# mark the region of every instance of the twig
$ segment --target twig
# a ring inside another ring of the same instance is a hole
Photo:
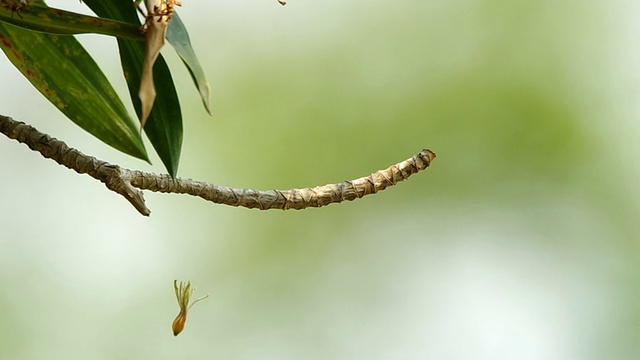
[[[142,190],[149,190],[157,192],[187,194],[220,204],[265,210],[270,209],[304,209],[310,207],[319,207],[348,200],[350,201],[385,189],[428,167],[436,155],[431,151],[426,149],[406,160],[365,177],[339,183],[309,188],[282,190],[266,190],[240,189],[215,185],[211,183],[184,178],[173,179],[168,175],[126,169],[84,154],[68,146],[63,142],[40,132],[33,127],[0,114],[0,132],[8,137],[24,144],[48,158],[79,173],[88,175],[104,183],[107,188],[125,197],[142,215],[149,216],[150,212],[145,203]]]

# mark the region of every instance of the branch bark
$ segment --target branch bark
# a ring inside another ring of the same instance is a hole
[[[215,203],[263,210],[272,209],[304,209],[310,207],[320,207],[373,194],[406,179],[416,173],[427,168],[436,156],[431,150],[425,149],[408,159],[367,176],[348,181],[309,188],[282,190],[266,190],[240,189],[216,185],[211,183],[184,178],[173,179],[168,175],[127,169],[95,158],[68,146],[63,142],[40,132],[32,126],[14,120],[6,116],[0,115],[0,132],[38,152],[43,156],[81,174],[87,174],[105,184],[107,188],[125,197],[142,215],[149,216],[150,212],[145,203],[142,190],[148,190],[157,192],[187,194],[200,197]]]

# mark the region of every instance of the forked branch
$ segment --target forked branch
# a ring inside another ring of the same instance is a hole
[[[215,203],[265,210],[270,209],[304,209],[310,207],[319,207],[348,200],[350,201],[385,189],[428,167],[436,155],[431,151],[426,149],[406,160],[364,177],[349,181],[310,188],[265,191],[249,189],[239,189],[215,185],[211,183],[184,178],[173,179],[168,175],[126,169],[84,154],[68,146],[63,142],[40,132],[33,127],[0,114],[0,132],[8,137],[24,144],[48,158],[79,173],[88,175],[104,183],[107,188],[124,196],[142,215],[149,216],[150,212],[145,203],[142,190],[193,195]]]

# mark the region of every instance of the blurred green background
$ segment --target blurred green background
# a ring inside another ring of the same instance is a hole
[[[260,211],[225,207],[186,196],[146,193],[152,217],[142,218],[127,202],[94,180],[57,165],[13,141],[0,137],[0,285],[0,359],[636,359],[640,350],[640,290],[639,182],[640,48],[640,3],[633,1],[544,1],[443,0],[378,2],[290,0],[284,9],[274,1],[186,1],[180,11],[213,89],[214,117],[207,116],[185,69],[169,47],[163,51],[174,72],[185,114],[185,142],[179,175],[230,186],[264,189],[312,186],[359,177],[407,158],[427,146],[439,154],[431,168],[400,185],[363,200],[301,211]],[[163,171],[157,158],[152,167],[112,150],[67,121],[4,60],[0,60],[0,113],[29,123],[87,153],[130,168]],[[184,333],[174,339],[170,326],[178,311],[172,288],[173,279],[190,280],[208,299],[191,310]],[[127,97],[113,38],[87,35],[81,37],[123,97]],[[81,3],[58,0],[50,5],[88,13]]]

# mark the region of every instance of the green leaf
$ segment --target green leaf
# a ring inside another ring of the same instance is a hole
[[[181,111],[173,81],[168,66],[162,57],[157,58],[154,68],[154,76],[156,84],[156,97],[154,106],[145,125],[144,130],[170,175],[175,179],[179,163],[183,134]],[[141,113],[141,103],[138,97],[138,92],[144,55],[144,48],[143,44],[126,40],[119,40],[118,44],[120,49],[121,59],[127,82],[134,106],[139,117]]]
[[[167,41],[170,43],[186,66],[198,90],[205,108],[207,112],[211,115],[211,91],[210,86],[205,77],[204,72],[192,47],[188,32],[177,13],[174,13],[169,23],[166,36]]]
[[[54,105],[75,123],[107,144],[127,154],[148,161],[148,157],[138,130],[118,96],[96,63],[77,40],[72,36],[47,35],[0,22],[0,46],[14,66]]]
[[[169,68],[160,54],[153,69],[157,95],[154,106],[145,126],[144,130],[170,175],[175,178],[178,167],[183,137],[182,118],[179,101]],[[133,104],[139,117],[141,113],[141,106],[138,94],[144,56],[144,43],[123,39],[118,39],[118,43],[123,70]],[[126,22],[132,24],[140,25],[137,12],[131,1],[83,0],[98,16]]]
[[[40,4],[32,3],[18,12],[15,12],[5,7],[0,6],[0,22],[4,22],[27,29],[47,33],[65,35],[87,33],[95,33],[114,36],[133,40],[144,41],[144,36],[140,30],[139,26],[119,21],[94,17],[75,13],[49,7]]]

